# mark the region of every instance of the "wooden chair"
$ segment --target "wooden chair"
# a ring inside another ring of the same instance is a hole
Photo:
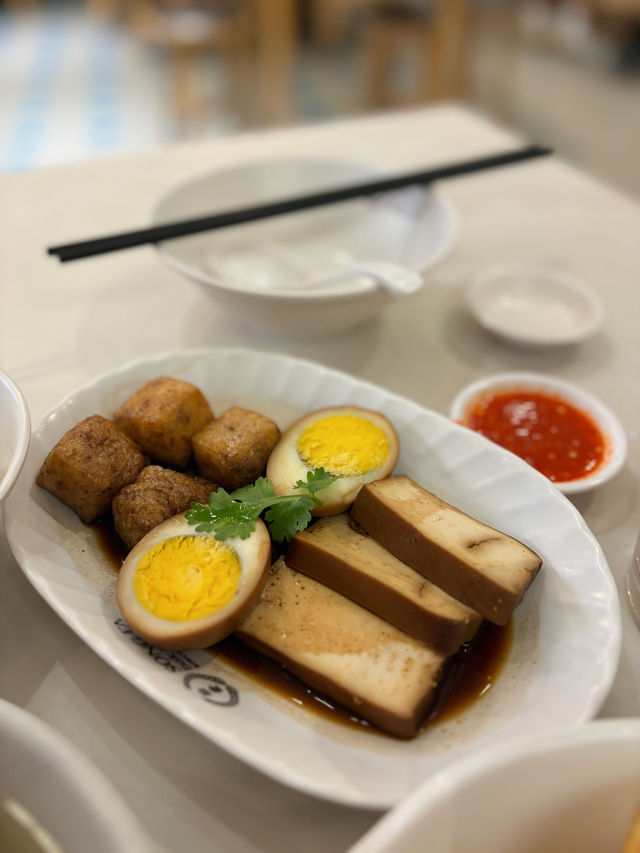
[[[407,103],[427,101],[448,97],[457,97],[465,90],[465,54],[470,12],[470,0],[434,0],[430,2],[404,2],[400,0],[372,3],[365,20],[362,35],[362,62],[366,105],[372,108],[380,108],[403,102]],[[403,94],[398,95],[398,87],[394,85],[394,72],[399,62],[410,58],[414,69],[409,85],[405,85]]]
[[[129,25],[132,33],[141,39],[168,51],[171,65],[171,99],[174,112],[179,121],[202,120],[205,113],[205,99],[202,92],[198,63],[204,53],[213,51],[221,57],[228,72],[234,109],[243,121],[250,121],[254,111],[252,96],[255,86],[254,40],[255,36],[249,0],[135,0],[130,4]]]
[[[42,4],[41,4],[40,0],[4,0],[2,5],[8,12],[13,13],[29,12],[40,9]]]

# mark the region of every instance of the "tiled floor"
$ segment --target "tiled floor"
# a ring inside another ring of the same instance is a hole
[[[80,9],[47,7],[45,11],[33,14],[1,15],[0,23],[0,170],[18,170],[110,152],[143,148],[158,142],[167,141],[180,135],[167,106],[169,81],[165,57],[156,49],[131,38],[123,30]],[[209,134],[226,133],[235,127],[234,117],[226,109],[212,116],[202,131]],[[222,86],[224,82],[214,66],[207,79]]]
[[[177,124],[167,107],[169,83],[166,59],[161,51],[132,39],[125,30],[90,15],[84,6],[47,4],[39,14],[0,14],[0,171],[15,171],[112,152],[139,149],[158,143],[198,135],[214,136],[238,130],[239,122],[229,107],[223,69],[212,59],[204,60],[201,70],[211,107],[204,123],[190,127]],[[471,97],[480,108],[513,125],[537,141],[552,145],[565,157],[640,198],[640,171],[636,154],[640,149],[640,73],[618,73],[601,62],[563,58],[552,52],[529,48],[519,51],[515,75],[499,110],[487,89],[481,54],[475,68],[476,79]],[[327,53],[304,49],[297,60],[294,96],[297,121],[319,121],[363,111],[359,73],[353,49]]]

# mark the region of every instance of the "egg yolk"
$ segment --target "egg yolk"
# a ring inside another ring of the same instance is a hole
[[[241,563],[236,551],[209,535],[181,535],[159,542],[147,551],[140,560],[134,578],[134,592],[140,604],[158,618],[174,621],[188,621],[198,619],[221,609],[232,599],[237,590],[241,573]]]
[[[365,474],[380,467],[388,457],[390,448],[389,441],[383,430],[378,426],[365,418],[348,414],[324,417],[304,429],[297,442],[298,455],[309,468],[321,467],[333,474],[343,476],[355,476]]]

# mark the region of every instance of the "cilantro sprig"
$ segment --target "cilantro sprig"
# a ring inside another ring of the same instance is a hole
[[[339,478],[319,467],[312,471],[307,472],[306,480],[298,480],[293,487],[299,494],[281,496],[276,494],[270,480],[260,477],[252,484],[228,493],[223,487],[211,493],[206,504],[194,502],[185,514],[188,523],[196,526],[196,532],[213,532],[217,540],[224,540],[234,537],[246,538],[255,530],[256,521],[263,513],[271,538],[278,543],[288,542],[295,533],[305,529],[311,521],[311,509],[322,504],[316,493],[331,485]]]

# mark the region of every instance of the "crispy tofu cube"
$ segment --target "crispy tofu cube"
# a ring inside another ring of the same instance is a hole
[[[100,516],[110,507],[113,497],[126,485],[134,481],[147,462],[136,444],[111,421],[99,415],[94,415],[85,419],[69,430],[50,451],[38,474],[37,483],[73,509],[84,523],[88,523]]]
[[[198,388],[184,381],[166,377],[159,377],[145,384],[123,403],[114,415],[114,421],[122,429],[152,458],[168,466],[181,469],[187,466],[192,455],[191,438],[213,419],[213,414],[206,399]]]
[[[135,481],[125,487],[113,498],[112,507],[115,531],[130,550],[147,533],[160,522],[188,509],[193,501],[206,503],[210,493],[215,490],[216,486],[203,478],[191,476],[155,465],[144,467]]]
[[[193,437],[193,449],[197,467],[200,474],[204,477],[231,491],[254,482],[256,478],[264,474],[269,456],[280,436],[280,430],[272,420],[258,413],[237,407],[229,409]]]

